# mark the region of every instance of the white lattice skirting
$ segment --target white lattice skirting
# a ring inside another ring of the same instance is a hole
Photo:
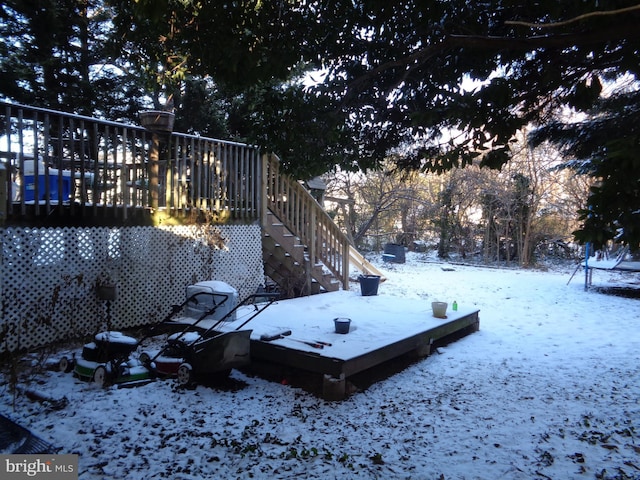
[[[171,305],[184,302],[186,286],[200,281],[213,279],[226,282],[237,289],[241,299],[255,292],[264,280],[260,227],[256,225],[228,226],[124,227],[114,228],[2,228],[0,232],[3,247],[1,271],[2,316],[0,320],[0,353],[40,347],[58,341],[94,333],[104,329],[123,329],[156,323],[169,314]],[[102,300],[98,294],[99,286],[116,285],[115,300]]]

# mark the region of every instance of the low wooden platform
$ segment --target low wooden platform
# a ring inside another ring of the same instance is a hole
[[[267,308],[244,327],[252,329],[251,340],[252,363],[270,363],[324,375],[323,397],[331,399],[345,397],[345,380],[351,376],[413,351],[420,356],[430,355],[433,345],[479,330],[479,310],[461,305],[457,312],[448,310],[446,319],[433,318],[430,302],[382,295],[364,297],[353,291],[340,291],[279,301]],[[350,332],[346,334],[336,334],[333,320],[337,317],[351,318]],[[243,317],[247,318],[251,310],[250,306],[245,313],[240,311],[236,322],[225,322],[221,330],[230,330],[243,322]],[[290,335],[268,341],[260,339],[290,330]],[[308,343],[318,343],[314,347]]]

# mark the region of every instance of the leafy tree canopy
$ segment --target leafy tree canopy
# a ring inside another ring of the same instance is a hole
[[[225,2],[178,0],[115,2],[127,18],[122,24],[128,29],[158,38],[171,55],[184,61],[191,73],[208,74],[231,92],[262,84],[262,93],[274,93],[269,100],[275,115],[285,114],[296,108],[321,117],[330,137],[345,142],[341,129],[357,136],[357,141],[343,147],[345,157],[372,167],[391,151],[402,147],[406,164],[436,171],[469,163],[484,150],[482,163],[497,168],[508,159],[508,145],[515,131],[525,124],[546,122],[558,106],[569,105],[580,109],[589,108],[599,96],[602,82],[626,74],[637,75],[640,6],[628,1],[607,2],[606,10],[598,0],[559,2],[548,0],[535,2],[439,0],[413,0],[398,2],[379,0],[288,1],[249,1]],[[297,80],[306,72],[314,72],[321,81],[307,88]],[[288,83],[266,88],[277,80]]]
[[[0,2],[0,96],[20,103],[89,115],[98,115],[113,119],[133,118],[139,110],[139,101],[143,94],[140,77],[132,66],[120,62],[120,41],[112,36],[111,10],[105,9],[102,0],[9,0]]]
[[[598,180],[591,188],[587,206],[579,212],[582,228],[573,233],[580,242],[593,242],[596,248],[602,248],[610,239],[628,245],[634,250],[640,249],[640,157],[638,153],[640,149],[640,93],[634,84],[632,88],[622,89],[617,93],[598,100],[590,110],[585,120],[575,121],[553,121],[541,127],[531,135],[531,142],[535,144],[550,140],[560,147],[570,159],[562,166],[590,176]]]

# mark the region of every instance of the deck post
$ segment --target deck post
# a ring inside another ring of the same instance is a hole
[[[432,352],[432,348],[434,339],[430,337],[429,338],[425,338],[423,342],[418,345],[414,351],[415,357],[419,358],[423,358],[429,356]]]
[[[346,385],[345,374],[341,373],[338,377],[326,374],[323,375],[323,380],[322,395],[323,399],[330,401],[341,400],[346,399]]]
[[[270,154],[262,154],[261,159],[260,192],[258,193],[260,201],[259,221],[262,228],[266,222],[269,204],[267,196],[270,194],[268,186],[271,173],[270,170]]]
[[[159,194],[158,190],[159,184],[159,144],[160,142],[158,133],[154,132],[152,134],[151,147],[149,153],[149,201],[152,211],[157,212],[159,205]]]
[[[589,270],[590,270],[589,266],[590,244],[588,241],[585,246],[585,277],[584,290],[587,291],[589,287],[590,282],[589,281]]]

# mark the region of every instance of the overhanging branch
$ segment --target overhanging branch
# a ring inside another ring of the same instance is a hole
[[[372,79],[390,70],[401,69],[400,78],[406,78],[409,72],[430,60],[451,50],[463,48],[490,52],[511,51],[520,51],[524,52],[542,48],[562,49],[577,46],[587,46],[624,40],[635,40],[640,39],[640,30],[635,23],[630,22],[609,27],[604,29],[583,31],[574,33],[520,37],[477,35],[465,35],[449,34],[436,43],[420,49],[402,58],[387,62],[372,69],[355,79],[349,84],[345,102],[352,98],[365,89],[366,84]]]
[[[548,23],[536,23],[521,21],[505,21],[505,25],[523,26],[533,28],[554,28],[564,26],[584,20],[586,20],[594,17],[618,15],[635,11],[640,10],[640,5],[632,6],[614,10],[590,12],[564,21]]]

